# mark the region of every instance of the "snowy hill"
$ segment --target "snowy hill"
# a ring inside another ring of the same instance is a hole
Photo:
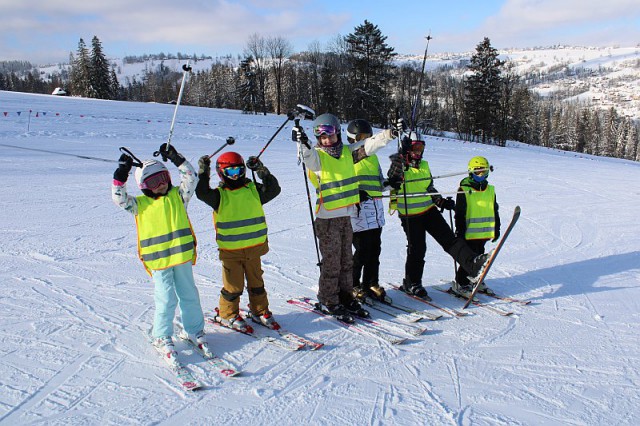
[[[515,73],[527,77],[529,87],[544,95],[556,95],[568,100],[578,99],[601,108],[615,107],[622,116],[640,119],[640,47],[589,47],[558,46],[546,48],[505,49],[499,51],[502,60],[512,63]],[[155,70],[160,64],[161,60],[149,60],[145,62],[127,63],[118,57],[108,60],[116,70],[117,76],[122,85],[135,78],[140,81],[146,70]],[[451,53],[429,54],[426,67],[430,71],[442,66],[450,66],[457,67],[451,72],[458,74],[465,72],[464,66],[475,52]],[[199,60],[191,63],[195,72],[210,69],[213,63],[230,61],[236,65],[240,62],[235,58],[224,57]],[[60,73],[62,69],[68,68],[68,64],[56,64],[39,68],[43,78],[47,78],[53,73]],[[396,57],[397,63],[412,62],[421,68],[423,55],[403,55]],[[171,70],[181,73],[181,67],[184,62],[176,59],[166,59],[162,64]]]
[[[318,274],[304,182],[288,124],[261,157],[283,186],[282,195],[265,206],[271,251],[262,260],[272,311],[286,329],[325,343],[321,350],[290,352],[234,332],[208,327],[210,347],[244,371],[238,379],[222,379],[197,355],[179,342],[180,355],[207,388],[188,395],[178,389],[173,376],[146,341],[143,332],[151,323],[153,311],[152,284],[137,258],[134,218],[111,203],[110,185],[121,145],[145,159],[166,140],[173,111],[172,105],[128,103],[0,92],[0,177],[4,184],[0,244],[0,424],[124,424],[367,425],[371,424],[524,425],[635,425],[640,417],[639,374],[640,289],[639,192],[632,184],[640,171],[640,164],[512,144],[503,148],[429,137],[425,154],[435,175],[464,171],[470,157],[484,154],[496,168],[489,178],[496,188],[504,222],[517,204],[523,213],[487,283],[499,293],[533,301],[529,306],[485,300],[514,314],[507,318],[483,308],[470,307],[470,316],[423,323],[429,331],[398,346],[346,329],[286,304],[287,297],[316,295]],[[252,116],[235,111],[180,107],[172,143],[192,162],[220,147],[228,136],[236,137],[234,148],[245,157],[256,154],[286,118],[282,116]],[[213,229],[210,207],[193,198],[188,209],[199,243],[199,259],[194,271],[205,310],[216,307],[222,282]],[[387,216],[381,258],[381,278],[394,300],[417,309],[436,310],[389,289],[404,276],[405,238],[397,217]],[[461,302],[432,288],[453,276],[453,261],[429,237],[424,283],[437,304],[461,310]],[[437,179],[439,191],[455,191],[460,177]],[[385,172],[395,147],[390,145],[379,154]],[[373,310],[377,320],[397,321]],[[138,194],[131,177],[128,189]]]

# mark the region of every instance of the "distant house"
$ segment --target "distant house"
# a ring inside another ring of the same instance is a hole
[[[67,92],[61,88],[60,87],[56,87],[52,93],[52,95],[65,96],[67,95]]]

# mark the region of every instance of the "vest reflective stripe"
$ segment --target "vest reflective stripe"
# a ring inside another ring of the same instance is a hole
[[[196,241],[184,204],[177,187],[173,187],[166,196],[155,199],[142,195],[137,197],[138,211],[136,222],[138,237],[138,248],[139,256],[149,274],[153,270],[161,270],[190,261],[195,263],[196,257]]]
[[[220,204],[218,210],[213,212],[213,219],[216,232],[216,240],[220,249],[227,250],[237,250],[256,246],[266,242],[268,231],[263,208],[254,182],[250,182],[248,185],[234,190],[220,187]]]
[[[373,198],[378,198],[382,196],[382,183],[380,173],[380,169],[378,157],[376,155],[372,155],[363,159],[354,165],[356,175],[358,176],[359,189],[366,192]]]
[[[316,193],[318,197],[316,201],[316,214],[322,204],[326,210],[333,210],[353,205],[359,202],[359,193],[358,178],[355,174],[355,169],[352,154],[347,146],[343,146],[343,150],[339,159],[335,159],[321,149],[317,150],[321,164],[321,170],[319,173],[319,179],[310,179],[316,188]]]
[[[466,226],[465,239],[491,239],[495,237],[495,212],[494,208],[495,200],[495,187],[489,184],[484,191],[478,191],[468,186],[463,186],[467,205],[466,214]]]
[[[408,216],[420,214],[425,212],[435,205],[431,196],[425,194],[432,180],[429,166],[427,161],[422,160],[419,168],[411,167],[403,173],[405,181],[398,191],[397,198],[397,210],[401,216]],[[407,197],[405,205],[404,189],[405,184]]]

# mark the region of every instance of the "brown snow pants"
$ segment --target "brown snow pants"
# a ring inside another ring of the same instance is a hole
[[[222,262],[223,272],[223,285],[219,302],[220,316],[225,319],[233,318],[239,314],[240,298],[244,290],[246,277],[247,292],[252,313],[256,315],[261,315],[268,312],[268,300],[262,276],[261,256],[269,252],[268,241],[258,246],[237,250],[219,250],[219,257]]]
[[[319,243],[322,260],[319,282],[318,301],[328,306],[340,303],[344,304],[352,300],[353,278],[352,230],[350,216],[327,219],[315,219],[315,228]]]

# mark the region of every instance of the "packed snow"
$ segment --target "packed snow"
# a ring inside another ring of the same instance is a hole
[[[110,185],[122,145],[144,160],[167,139],[175,106],[107,101],[0,92],[0,178],[5,188],[2,196],[0,270],[0,424],[215,424],[420,425],[429,424],[476,425],[637,424],[640,417],[639,377],[640,267],[640,192],[634,183],[640,171],[639,163],[574,154],[511,143],[503,148],[429,136],[425,153],[434,175],[463,172],[470,157],[483,154],[495,167],[489,178],[496,190],[505,226],[516,204],[522,206],[522,215],[489,275],[488,285],[501,294],[533,301],[527,306],[481,298],[486,302],[514,314],[508,317],[471,305],[469,317],[448,317],[423,323],[429,331],[397,346],[352,331],[285,303],[289,297],[315,296],[319,274],[303,175],[288,123],[261,157],[282,185],[282,194],[265,206],[271,251],[262,259],[266,285],[273,314],[286,329],[326,344],[320,350],[291,352],[235,332],[206,325],[211,349],[243,370],[241,376],[225,380],[185,344],[178,341],[177,350],[206,388],[190,393],[184,392],[144,336],[153,316],[152,284],[137,257],[134,218],[111,203]],[[213,153],[231,135],[237,140],[233,148],[245,157],[256,155],[287,117],[179,106],[172,143],[195,165],[200,156]],[[221,265],[218,259],[210,208],[194,197],[188,209],[198,240],[198,264],[193,268],[205,311],[211,312],[217,305],[221,284]],[[387,216],[381,258],[381,281],[395,301],[434,313],[440,312],[391,289],[403,276],[406,242],[397,216]],[[463,302],[432,288],[453,277],[453,261],[429,236],[424,283],[437,304],[460,310]],[[462,176],[437,179],[436,186],[442,192],[454,192]],[[385,172],[396,146],[394,142],[378,154]],[[372,309],[373,318],[398,321]],[[127,188],[139,194],[132,176]],[[175,182],[177,170],[169,164]]]

